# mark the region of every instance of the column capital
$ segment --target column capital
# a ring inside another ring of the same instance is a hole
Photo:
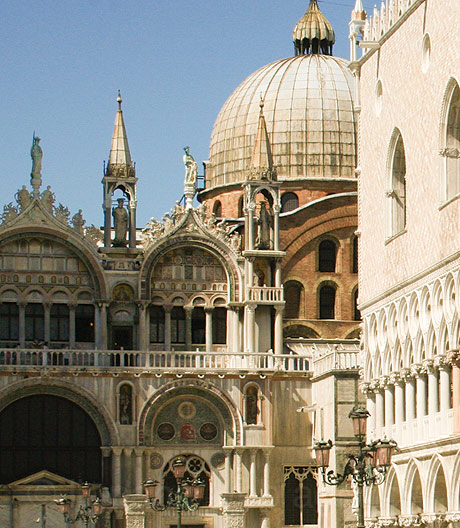
[[[435,356],[433,360],[434,366],[440,370],[450,369],[450,364],[447,359],[448,358],[444,355],[437,355],[439,356]]]
[[[141,457],[143,456],[145,452],[145,448],[143,447],[134,447],[133,450],[136,457]]]
[[[112,446],[111,449],[112,449],[112,453],[116,456],[120,457],[123,451],[123,447],[117,446]]]
[[[210,314],[212,314],[213,310],[214,310],[214,306],[206,306],[204,309],[205,313]]]
[[[167,313],[171,313],[172,310],[174,306],[171,304],[163,304],[163,308],[166,314]]]
[[[414,377],[414,374],[410,368],[403,368],[402,370],[401,368],[400,375],[401,379],[402,379],[407,382],[407,381],[411,381]]]
[[[107,446],[103,446],[100,448],[103,457],[108,457],[111,455],[112,451],[113,448]]]
[[[136,304],[139,309],[143,311],[147,309],[150,305],[150,301],[143,300],[139,300],[135,302],[137,303]]]
[[[452,365],[453,366],[460,367],[460,350],[458,349],[452,349],[447,352],[446,357],[446,361]]]
[[[247,310],[250,312],[255,313],[257,306],[255,303],[251,303],[247,305]]]
[[[434,364],[434,363],[433,359],[425,359],[422,363],[422,371],[428,374],[433,374],[436,368]]]
[[[388,385],[395,385],[400,382],[400,378],[399,373],[393,372],[388,377]]]

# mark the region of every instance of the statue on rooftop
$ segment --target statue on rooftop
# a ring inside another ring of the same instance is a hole
[[[115,236],[113,243],[113,247],[126,247],[127,243],[126,238],[128,230],[128,213],[124,205],[124,199],[120,197],[117,201],[119,206],[112,208],[112,214],[114,222]]]
[[[36,136],[34,132],[33,139],[33,143],[31,149],[32,166],[31,177],[31,183],[34,190],[34,196],[38,196],[41,183],[41,173],[43,152],[39,144],[40,138]]]
[[[30,194],[25,185],[23,185],[21,189],[19,189],[15,196],[17,202],[20,207],[21,212],[25,210],[30,204],[31,202],[31,198]]]
[[[190,147],[184,147],[184,153],[183,159],[185,167],[185,184],[195,184],[196,182],[198,166],[194,158],[190,153]]]
[[[52,214],[53,212],[53,208],[55,200],[55,196],[53,192],[51,191],[51,187],[47,185],[47,188],[43,191],[41,195],[41,199],[42,203],[46,210]]]
[[[257,219],[257,232],[256,245],[257,249],[264,250],[270,249],[270,238],[271,218],[270,213],[267,207],[268,204],[265,200],[260,202],[260,208],[259,215]]]

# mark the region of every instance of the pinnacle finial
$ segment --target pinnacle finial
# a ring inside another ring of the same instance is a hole
[[[305,14],[296,25],[293,32],[293,40],[295,47],[296,55],[311,54],[319,54],[332,55],[332,48],[335,41],[335,35],[332,27],[330,23],[323,14],[320,9],[316,0],[310,0],[309,6]]]
[[[121,110],[122,99],[121,95],[120,90],[118,90],[117,103],[118,101],[119,109]]]

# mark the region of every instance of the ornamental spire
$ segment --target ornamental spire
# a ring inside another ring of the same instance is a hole
[[[293,32],[293,39],[296,55],[310,54],[319,54],[332,55],[332,48],[335,41],[335,35],[332,26],[322,13],[318,5],[317,0],[310,0],[309,6],[305,14],[296,25]]]
[[[126,131],[121,107],[122,101],[121,95],[119,90],[117,99],[118,105],[118,109],[116,115],[110,153],[106,171],[106,176],[125,177],[135,177],[135,168],[131,158]]]
[[[260,104],[260,108],[258,126],[254,147],[250,163],[250,179],[276,180],[276,170],[273,165],[273,160],[270,143],[263,111],[264,101],[261,96]]]

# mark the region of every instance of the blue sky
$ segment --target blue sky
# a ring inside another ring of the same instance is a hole
[[[200,0],[196,1],[124,0],[3,0],[2,6],[3,27],[0,94],[2,103],[0,125],[2,178],[2,203],[13,201],[15,192],[24,184],[30,185],[30,149],[34,130],[40,138],[43,151],[43,186],[51,185],[58,203],[66,205],[73,213],[81,207],[87,224],[102,225],[102,166],[108,156],[116,108],[117,89],[122,91],[124,115],[132,156],[136,163],[138,181],[138,226],[143,226],[152,215],[158,219],[183,195],[182,147],[188,145],[199,164],[208,157],[209,138],[219,109],[240,82],[260,67],[281,58],[293,55],[292,29],[308,7],[308,0]],[[349,58],[348,23],[355,0],[319,1],[319,5],[337,32],[334,55]],[[370,13],[373,3],[365,1],[364,6]]]

